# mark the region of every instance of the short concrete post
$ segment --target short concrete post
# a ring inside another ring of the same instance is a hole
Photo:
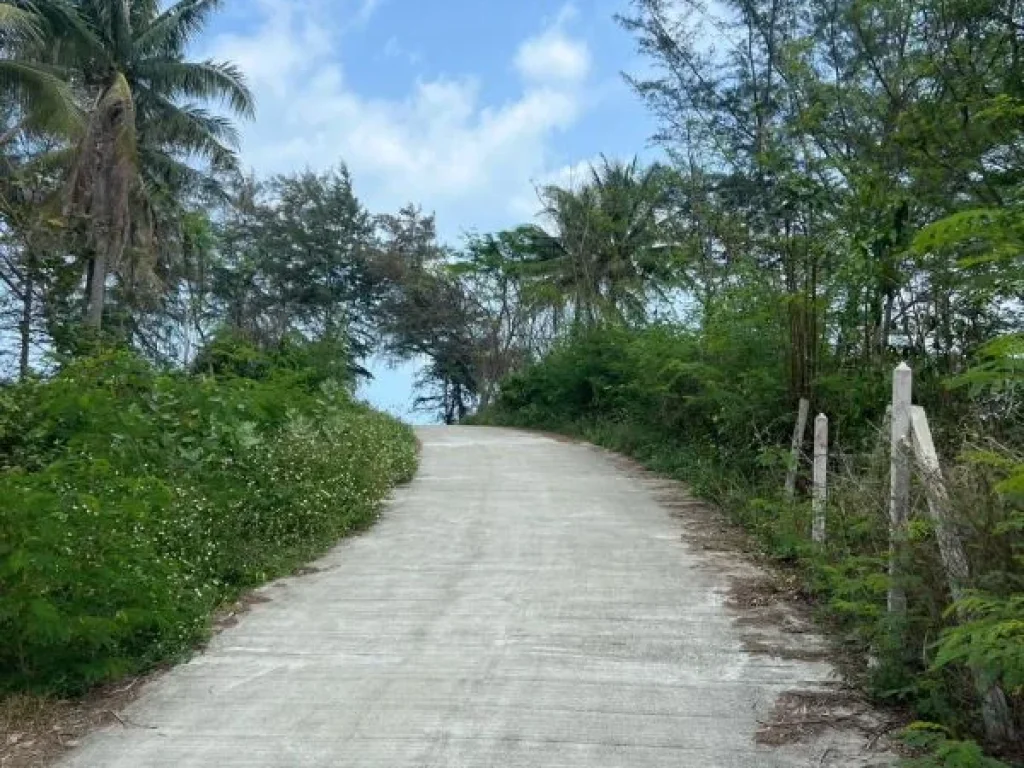
[[[901,617],[906,615],[906,595],[901,583],[900,562],[905,550],[910,501],[910,412],[912,400],[913,372],[905,363],[901,363],[894,372],[890,418],[890,535],[888,608],[890,615]]]
[[[820,414],[815,421],[814,444],[813,492],[813,519],[812,538],[815,543],[821,545],[826,542],[826,513],[828,492],[827,487],[827,477],[829,421],[826,415]]]
[[[800,454],[804,439],[811,404],[807,398],[800,398],[797,421],[793,433],[789,463],[785,484],[785,495],[787,500],[791,501],[795,498],[796,482],[799,465]]]

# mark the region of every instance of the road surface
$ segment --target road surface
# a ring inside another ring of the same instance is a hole
[[[206,653],[152,682],[114,727],[93,734],[62,763],[70,768],[455,768],[752,768],[886,765],[886,756],[865,749],[866,736],[851,725],[867,716],[840,691],[817,638],[799,618],[776,610],[774,620],[729,604],[738,578],[757,579],[759,572],[734,553],[708,551],[687,534],[687,504],[667,504],[662,487],[596,448],[519,432],[478,428],[423,428],[423,462],[419,477],[399,492],[375,529],[341,544],[308,575],[280,581],[260,591],[266,600],[214,639]],[[834,717],[848,729],[828,727]]]

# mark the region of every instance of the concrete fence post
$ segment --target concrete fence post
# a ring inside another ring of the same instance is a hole
[[[826,542],[826,513],[828,493],[827,473],[828,459],[829,421],[826,415],[820,414],[815,421],[814,444],[813,490],[813,519],[812,538],[815,543],[821,545]]]
[[[785,495],[787,500],[792,502],[795,497],[796,483],[800,460],[800,455],[805,436],[810,407],[810,401],[806,398],[801,398],[799,402],[798,415],[792,438],[790,455],[785,485]]]
[[[926,493],[930,518],[934,526],[943,567],[952,599],[959,602],[969,585],[969,562],[961,539],[950,513],[949,499],[926,413],[922,407],[911,407],[910,415],[913,449]],[[1008,702],[1004,692],[999,686],[986,684],[978,670],[972,669],[976,687],[981,698],[983,718],[987,735],[992,741],[1012,743],[1016,737]],[[971,618],[958,608],[958,620],[967,621]]]
[[[901,583],[902,575],[900,565],[905,550],[910,500],[910,412],[912,401],[913,373],[907,363],[901,363],[894,372],[890,416],[890,498],[889,503],[890,531],[888,610],[893,617],[903,617],[906,613],[906,595]]]

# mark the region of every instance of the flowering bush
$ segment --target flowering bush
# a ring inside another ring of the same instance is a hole
[[[288,572],[326,550],[343,535],[371,523],[382,500],[396,483],[409,479],[416,468],[415,441],[409,428],[352,400],[347,390],[328,383],[309,384],[313,378],[291,367],[258,378],[190,376],[160,372],[129,354],[115,352],[76,362],[49,381],[26,384],[0,392],[0,638],[0,689],[73,692],[184,654],[207,632],[211,613],[242,590]]]

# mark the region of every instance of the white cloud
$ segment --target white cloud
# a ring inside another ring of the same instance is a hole
[[[565,82],[570,83],[584,80],[589,73],[591,64],[589,50],[585,44],[568,36],[560,27],[555,27],[538,36],[526,41],[521,45],[515,59],[516,68],[526,80],[542,82]]]
[[[533,190],[530,180],[548,174],[552,162],[551,140],[578,121],[585,107],[589,54],[586,44],[567,34],[565,12],[549,27],[521,45],[514,62],[523,79],[519,93],[500,103],[484,103],[479,81],[471,75],[414,80],[403,98],[383,99],[356,91],[347,81],[336,51],[343,50],[345,21],[338,21],[337,10],[321,0],[257,0],[258,27],[250,34],[225,34],[212,41],[210,55],[235,61],[247,72],[258,100],[258,120],[244,130],[243,159],[261,172],[282,172],[347,163],[354,176],[358,193],[373,211],[393,210],[410,201],[437,212],[440,230],[450,237],[472,227],[486,228],[514,223],[522,208],[515,201]],[[374,0],[350,5],[355,19]]]
[[[322,59],[330,54],[332,47],[332,36],[325,27],[316,24],[310,12],[316,7],[312,4],[283,3],[272,0],[256,0],[256,14],[263,22],[252,34],[225,33],[215,39],[210,54],[213,58],[234,62],[245,74],[250,85],[263,102],[286,96],[295,80],[301,76],[311,61]]]
[[[362,0],[356,18],[361,23],[365,23],[372,17],[383,1],[384,0]]]

